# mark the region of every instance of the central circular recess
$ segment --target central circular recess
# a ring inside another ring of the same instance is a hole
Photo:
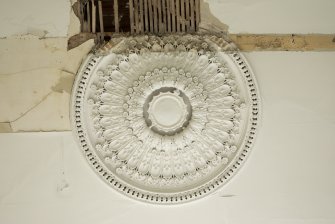
[[[146,122],[149,128],[155,132],[164,135],[173,135],[182,131],[188,124],[191,118],[192,114],[192,108],[188,98],[183,92],[178,89],[174,87],[162,87],[152,92],[147,98],[143,108],[143,115]]]
[[[151,113],[152,111],[152,116],[159,126],[171,127],[179,123],[185,114],[186,110],[185,103],[184,105],[179,101],[183,99],[178,100],[175,95],[172,95],[172,93],[165,93],[164,95],[160,95],[154,98],[154,99],[151,106],[152,108]]]

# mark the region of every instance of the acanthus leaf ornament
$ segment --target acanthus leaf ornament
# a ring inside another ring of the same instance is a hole
[[[259,99],[253,74],[243,58],[233,45],[216,36],[170,35],[165,37],[145,36],[115,38],[107,45],[88,57],[78,74],[73,91],[72,108],[72,119],[76,135],[87,159],[104,180],[114,188],[130,196],[143,201],[172,204],[196,199],[208,194],[224,184],[240,166],[250,150],[255,136],[259,113]]]

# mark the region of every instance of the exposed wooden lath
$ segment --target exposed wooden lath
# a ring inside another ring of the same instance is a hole
[[[98,35],[102,40],[107,33],[130,32],[129,23],[129,19],[127,19],[129,12],[128,1],[112,0],[81,0],[78,5],[79,17],[81,24],[81,31],[87,33],[93,33]]]
[[[200,19],[200,0],[80,0],[75,9],[81,23],[81,33],[70,38],[68,42],[68,48],[71,49],[90,39],[94,38],[97,41],[107,39],[115,33],[173,33],[185,31],[186,32],[193,32],[198,30]],[[229,38],[236,44],[241,51],[335,51],[335,34],[228,34]]]
[[[193,32],[197,31],[200,19],[200,0],[129,0],[129,9],[131,33],[163,33],[186,32]]]
[[[106,34],[123,32],[121,33],[130,33],[134,34],[139,33],[167,33],[184,32],[189,33],[197,31],[200,20],[200,0],[81,0],[78,8],[81,25],[81,32],[95,33],[103,38]]]

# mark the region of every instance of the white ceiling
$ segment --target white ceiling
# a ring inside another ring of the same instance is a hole
[[[335,0],[206,0],[209,4],[211,10],[214,15],[229,26],[229,31],[232,33],[326,33],[328,34],[335,33]]]
[[[205,199],[187,205],[169,206],[156,206],[140,203],[122,196],[102,182],[89,166],[78,148],[71,132],[0,134],[0,175],[1,179],[0,192],[0,223],[9,224],[36,224],[43,223],[82,224],[133,223],[146,224],[155,223],[169,224],[173,223],[250,224],[335,224],[335,180],[334,176],[335,164],[335,90],[334,85],[335,81],[334,70],[335,53],[291,52],[257,52],[245,54],[257,78],[262,99],[262,119],[255,145],[246,163],[235,177],[217,193]]]
[[[68,224],[151,223],[174,224],[178,223],[243,224],[335,224],[335,180],[334,176],[335,164],[335,74],[335,52],[255,52],[245,54],[256,76],[262,98],[262,121],[254,148],[246,164],[232,181],[220,191],[211,197],[183,206],[166,207],[147,205],[125,198],[106,186],[93,172],[84,159],[70,132],[0,134],[0,223],[9,224],[24,224],[56,223]],[[298,0],[208,0],[213,13],[229,25],[231,32],[270,33],[335,33],[335,1],[331,0],[308,1]],[[70,2],[66,0],[34,0],[28,1],[6,0],[1,2],[0,17],[1,37],[20,34],[48,32],[47,36],[57,37],[66,36],[69,23]],[[18,66],[24,64],[18,60]]]
[[[229,25],[231,33],[335,33],[335,1],[331,0],[230,0],[205,0],[210,6],[212,13],[224,23]],[[31,34],[39,36],[54,37],[62,37],[67,36],[70,17],[70,0],[32,0],[28,1],[14,0],[2,0],[0,10],[0,26],[1,28],[0,37],[6,37],[16,35]]]

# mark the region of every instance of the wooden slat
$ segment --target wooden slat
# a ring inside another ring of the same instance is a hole
[[[139,15],[138,11],[139,13],[138,8],[138,0],[134,0],[134,11],[135,21],[135,25],[136,33],[139,33],[139,17],[138,13]]]
[[[149,0],[148,1],[149,16],[150,32],[154,32],[154,31],[153,24],[154,26],[153,21],[154,21],[152,9],[152,0]],[[154,1],[156,0],[153,0]]]
[[[129,7],[130,33],[139,33],[148,32],[157,33],[190,32],[194,32],[196,31],[200,21],[200,0],[129,0]],[[125,27],[120,22],[119,6],[120,2],[124,6],[124,2],[120,0],[107,0],[88,0],[84,2],[86,3],[78,4],[86,8],[80,8],[83,12],[86,19],[81,25],[82,32],[90,32],[94,33],[98,30],[97,25],[98,21],[106,19],[105,25],[108,29],[107,32],[112,32],[119,33],[121,29],[126,32]],[[114,11],[111,13],[106,11],[101,20],[101,14],[97,15],[99,8],[103,1],[106,1],[106,4],[102,10]],[[110,20],[112,14],[113,16],[112,21]],[[128,16],[127,13],[123,16]]]
[[[163,20],[162,22],[163,28],[162,32],[165,33],[167,29],[167,21],[166,16],[167,12],[166,14],[167,9],[165,0],[162,0],[162,6],[161,6],[163,14]],[[170,0],[166,0],[168,1]]]
[[[158,16],[158,25],[159,31],[161,34],[163,29],[162,24],[162,9],[161,0],[157,0],[157,4]]]
[[[144,9],[145,25],[145,32],[149,32],[149,26],[148,21],[149,23],[149,19],[148,16],[149,18],[148,9],[148,0],[144,0]]]
[[[228,34],[229,37],[235,45],[237,45],[240,50],[249,52],[256,51],[293,51],[306,52],[311,51],[318,52],[322,51],[331,52],[335,52],[335,34],[298,34],[294,35],[290,34]],[[78,46],[83,43],[90,39],[94,39],[98,34],[86,33],[80,33],[69,38],[68,43],[68,50]],[[106,32],[107,35],[112,35],[112,32]]]
[[[80,25],[81,29],[81,33],[82,32],[86,31],[84,30],[84,26],[83,11],[83,4],[79,3],[81,4],[78,4],[79,19],[80,21],[81,27]]]
[[[118,8],[118,0],[114,0],[114,16],[115,32],[118,33],[119,31],[119,23]]]
[[[194,11],[195,9],[194,4],[194,0],[190,0],[190,10],[191,14],[190,12],[191,22],[190,21],[191,25],[191,32],[194,32],[195,30],[195,21],[194,14],[195,16]]]
[[[169,32],[170,34],[171,30],[171,19],[170,4],[171,1],[170,0],[166,0],[167,16],[167,32]]]
[[[185,32],[185,3],[184,5],[185,0],[179,0],[181,1],[180,5],[181,3],[181,9],[180,7],[181,12],[180,16],[181,20],[180,18],[181,22],[182,32]]]
[[[87,33],[82,33],[84,32],[77,34],[73,36],[68,39],[68,44],[67,49],[70,50],[84,43],[88,40],[91,39],[95,39],[97,36],[97,34]]]
[[[175,8],[176,10],[175,6],[176,8],[175,3],[176,5],[175,0],[171,0],[170,5],[172,14],[171,16],[172,20],[171,24],[172,22],[172,28],[171,32],[176,32],[176,17]]]
[[[185,0],[185,8],[186,6],[185,11],[185,19],[186,31],[189,32],[190,30],[190,10],[189,12],[190,4],[190,0]]]
[[[299,51],[335,51],[335,34],[229,34],[229,38],[234,42],[241,51]]]
[[[157,33],[158,33],[158,22],[157,7],[157,0],[152,0],[154,13],[154,32]]]
[[[100,28],[100,32],[103,39],[104,37],[104,30],[103,17],[102,2],[100,1],[98,1],[99,18]]]
[[[130,24],[130,28],[131,28],[130,32],[133,33],[134,33],[134,11],[133,4],[133,0],[129,0],[129,10]]]
[[[88,1],[86,5],[87,13],[86,11],[87,15],[87,26],[88,24],[87,31],[90,32],[91,32],[91,15],[90,8],[90,4]]]
[[[198,29],[200,20],[200,0],[195,0],[195,7],[196,11],[195,9],[196,15],[196,29]]]
[[[91,0],[92,6],[92,33],[96,33],[96,8],[94,0]]]
[[[143,33],[144,31],[144,25],[143,10],[143,0],[140,0],[139,2],[140,8],[139,6],[140,14],[140,32]]]
[[[180,32],[180,0],[176,0],[176,32]]]

